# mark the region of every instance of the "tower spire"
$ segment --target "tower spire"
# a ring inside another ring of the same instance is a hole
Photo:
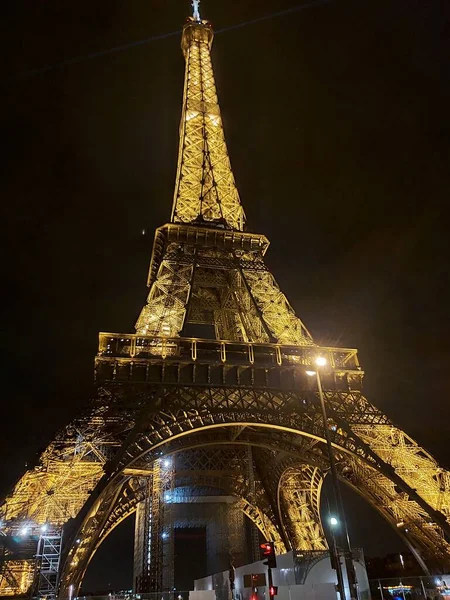
[[[196,22],[201,22],[201,19],[199,10],[200,0],[192,0],[193,13],[193,17]]]
[[[181,46],[186,60],[185,77],[177,174],[171,221],[177,223],[202,224],[234,230],[243,230],[245,217],[240,201],[231,167],[226,145],[211,60],[210,51],[213,39],[213,31],[209,21],[199,19],[199,0],[192,0],[193,16],[189,18],[183,29]]]

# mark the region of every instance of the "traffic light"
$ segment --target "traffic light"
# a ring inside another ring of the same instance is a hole
[[[272,598],[277,595],[278,591],[278,586],[275,586],[271,585],[269,589],[269,594],[271,598]]]
[[[268,559],[264,563],[270,568],[276,568],[277,565],[276,560],[275,551],[273,542],[265,542],[260,545],[262,552],[263,557]]]

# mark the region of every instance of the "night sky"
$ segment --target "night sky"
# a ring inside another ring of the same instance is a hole
[[[450,6],[447,0],[330,0],[282,16],[278,12],[301,5],[285,0],[232,2],[203,0],[202,13],[219,31],[212,49],[226,138],[234,171],[251,230],[267,234],[272,243],[266,260],[297,312],[319,343],[359,348],[367,397],[450,468],[450,349],[447,203],[450,180]],[[4,220],[4,304],[2,429],[0,437],[0,494],[5,494],[56,432],[72,418],[92,395],[93,362],[99,331],[131,331],[148,292],[145,285],[154,229],[169,219],[174,185],[184,67],[179,34],[41,72],[40,68],[181,29],[190,7],[187,0],[8,1],[2,3],[1,137],[3,148],[1,191]],[[367,519],[364,541],[369,553],[391,550],[390,541],[380,545],[376,520]],[[358,502],[352,515],[363,515]],[[267,14],[272,18],[251,22]]]

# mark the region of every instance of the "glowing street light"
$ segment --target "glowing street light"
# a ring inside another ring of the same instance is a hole
[[[47,531],[48,527],[48,525],[47,524],[43,524],[40,528],[40,530],[43,534],[44,533]]]
[[[26,536],[28,533],[28,527],[23,527],[20,531],[20,535],[22,536]]]
[[[324,357],[319,355],[320,356],[315,357],[314,362],[318,367],[322,367],[326,365],[328,360]],[[307,370],[305,374],[311,377],[318,375],[317,371],[313,370]]]
[[[330,525],[334,527],[338,525],[338,519],[335,517],[331,517],[329,520]]]
[[[163,464],[164,468],[169,468],[171,465],[171,460],[167,458],[163,461]]]

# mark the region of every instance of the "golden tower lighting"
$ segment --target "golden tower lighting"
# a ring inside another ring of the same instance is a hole
[[[26,470],[1,505],[2,535],[13,535],[16,527],[68,524],[60,571],[60,597],[76,596],[92,556],[114,528],[131,514],[138,513],[143,534],[136,557],[148,559],[139,566],[138,585],[160,591],[172,581],[169,567],[163,583],[163,534],[170,507],[163,499],[177,487],[177,469],[181,461],[193,485],[212,485],[237,499],[235,507],[280,551],[291,549],[310,551],[327,549],[319,511],[322,482],[329,468],[318,390],[307,374],[325,366],[321,383],[338,478],[357,491],[395,527],[423,567],[450,568],[450,473],[362,394],[363,373],[355,349],[317,346],[264,262],[270,241],[262,234],[249,232],[228,155],[210,53],[214,33],[209,22],[200,18],[199,2],[193,1],[194,14],[183,27],[181,46],[186,61],[176,182],[170,220],[156,230],[150,264],[147,301],[138,318],[135,333],[100,333],[95,366],[97,392],[88,409],[61,430],[41,455],[38,465]],[[34,579],[29,564],[11,559],[4,562],[0,576],[0,595],[17,595]],[[209,327],[210,339],[187,335],[189,327]]]

